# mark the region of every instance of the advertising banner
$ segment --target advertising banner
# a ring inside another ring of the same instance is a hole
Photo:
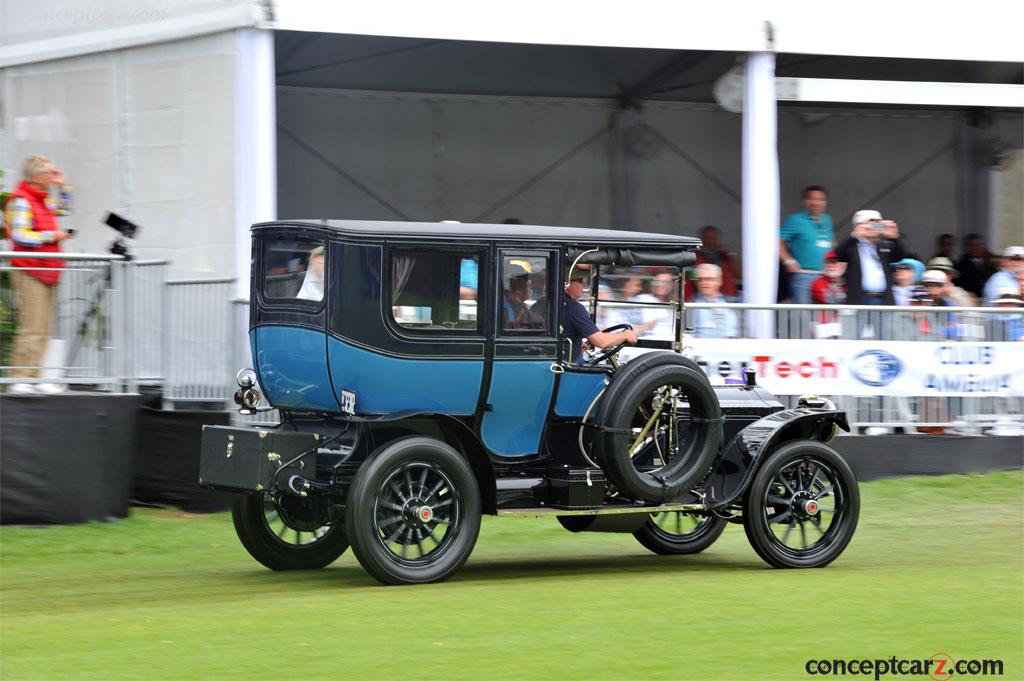
[[[741,377],[743,367],[755,369],[758,384],[776,394],[785,395],[811,394],[865,396],[1024,396],[1024,343],[873,341],[732,339],[711,339],[689,338],[686,342],[714,384]]]

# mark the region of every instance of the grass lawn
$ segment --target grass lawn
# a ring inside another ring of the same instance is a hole
[[[553,519],[486,519],[470,562],[448,583],[413,587],[380,587],[365,574],[349,552],[324,571],[274,574],[250,559],[236,540],[228,514],[199,516],[170,511],[137,510],[124,522],[44,528],[2,527],[0,539],[0,678],[7,679],[505,679],[810,679],[803,666],[810,658],[927,658],[942,652],[956,658],[1002,658],[1007,679],[1024,679],[1024,480],[1020,470],[979,475],[887,480],[863,484],[861,524],[847,552],[827,569],[798,571],[769,569],[755,556],[739,526],[729,527],[719,542],[699,556],[660,557],[647,552],[630,535],[566,533]]]

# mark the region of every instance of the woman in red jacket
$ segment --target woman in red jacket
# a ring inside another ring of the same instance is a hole
[[[51,334],[58,282],[64,264],[62,260],[33,258],[32,253],[53,253],[61,251],[59,243],[68,237],[69,233],[60,229],[56,216],[66,214],[70,207],[70,195],[62,172],[43,155],[31,155],[24,163],[23,180],[9,197],[5,207],[5,223],[10,232],[14,252],[25,252],[28,257],[13,258],[10,263],[16,268],[11,273],[12,284],[19,301],[19,327],[12,351],[12,364],[17,367],[33,367],[13,369],[11,375],[16,378],[35,378]],[[15,383],[8,392],[16,394],[61,392],[62,388],[49,384]],[[56,198],[49,195],[50,185],[56,185],[60,194]]]

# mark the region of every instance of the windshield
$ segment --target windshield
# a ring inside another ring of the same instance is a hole
[[[674,340],[676,324],[676,306],[679,299],[679,269],[671,267],[604,267],[600,268],[598,279],[597,324],[601,329],[621,324],[630,324],[641,338],[660,340]]]

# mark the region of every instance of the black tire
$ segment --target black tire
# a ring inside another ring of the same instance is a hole
[[[689,367],[695,371],[703,373],[699,365],[693,360],[671,351],[652,351],[636,357],[624,364],[615,372],[614,379],[625,384],[635,380],[637,376],[654,366],[672,364]]]
[[[408,437],[388,443],[375,452],[358,470],[351,486],[346,509],[346,526],[356,558],[369,574],[385,584],[404,584],[438,582],[448,579],[465,563],[474,547],[479,530],[481,507],[479,486],[466,459],[444,442],[425,437]]]
[[[769,454],[759,467],[744,499],[743,525],[749,542],[760,557],[771,566],[779,568],[802,568],[823,567],[837,558],[851,541],[857,525],[860,507],[859,487],[852,470],[839,453],[825,443],[808,440],[787,442]],[[832,499],[832,507],[820,501]]]
[[[722,416],[720,404],[706,376],[692,361],[672,353],[651,353],[654,357],[636,365],[636,359],[615,375],[601,402],[595,422],[599,430],[593,446],[598,462],[617,489],[635,498],[660,503],[679,497],[704,478],[717,454],[722,438]],[[677,405],[679,396],[685,397],[689,405],[690,420],[673,420],[672,412],[661,410],[657,421],[649,432],[662,460],[659,465],[648,465],[639,457],[634,461],[632,449],[643,432],[642,426],[655,411],[654,404],[658,400]],[[673,446],[667,447],[670,432]],[[663,441],[667,450],[661,453]],[[685,425],[685,434],[679,431]]]
[[[328,523],[325,500],[314,498],[283,497],[278,503],[268,495],[261,493],[241,495],[235,500],[232,510],[233,524],[241,543],[252,557],[271,570],[295,570],[323,568],[337,559],[350,546],[343,525],[339,523]]]
[[[664,555],[673,555],[696,554],[706,549],[718,539],[728,523],[724,519],[710,515],[705,516],[679,511],[671,511],[652,514],[643,527],[633,534],[639,543],[654,553]]]

